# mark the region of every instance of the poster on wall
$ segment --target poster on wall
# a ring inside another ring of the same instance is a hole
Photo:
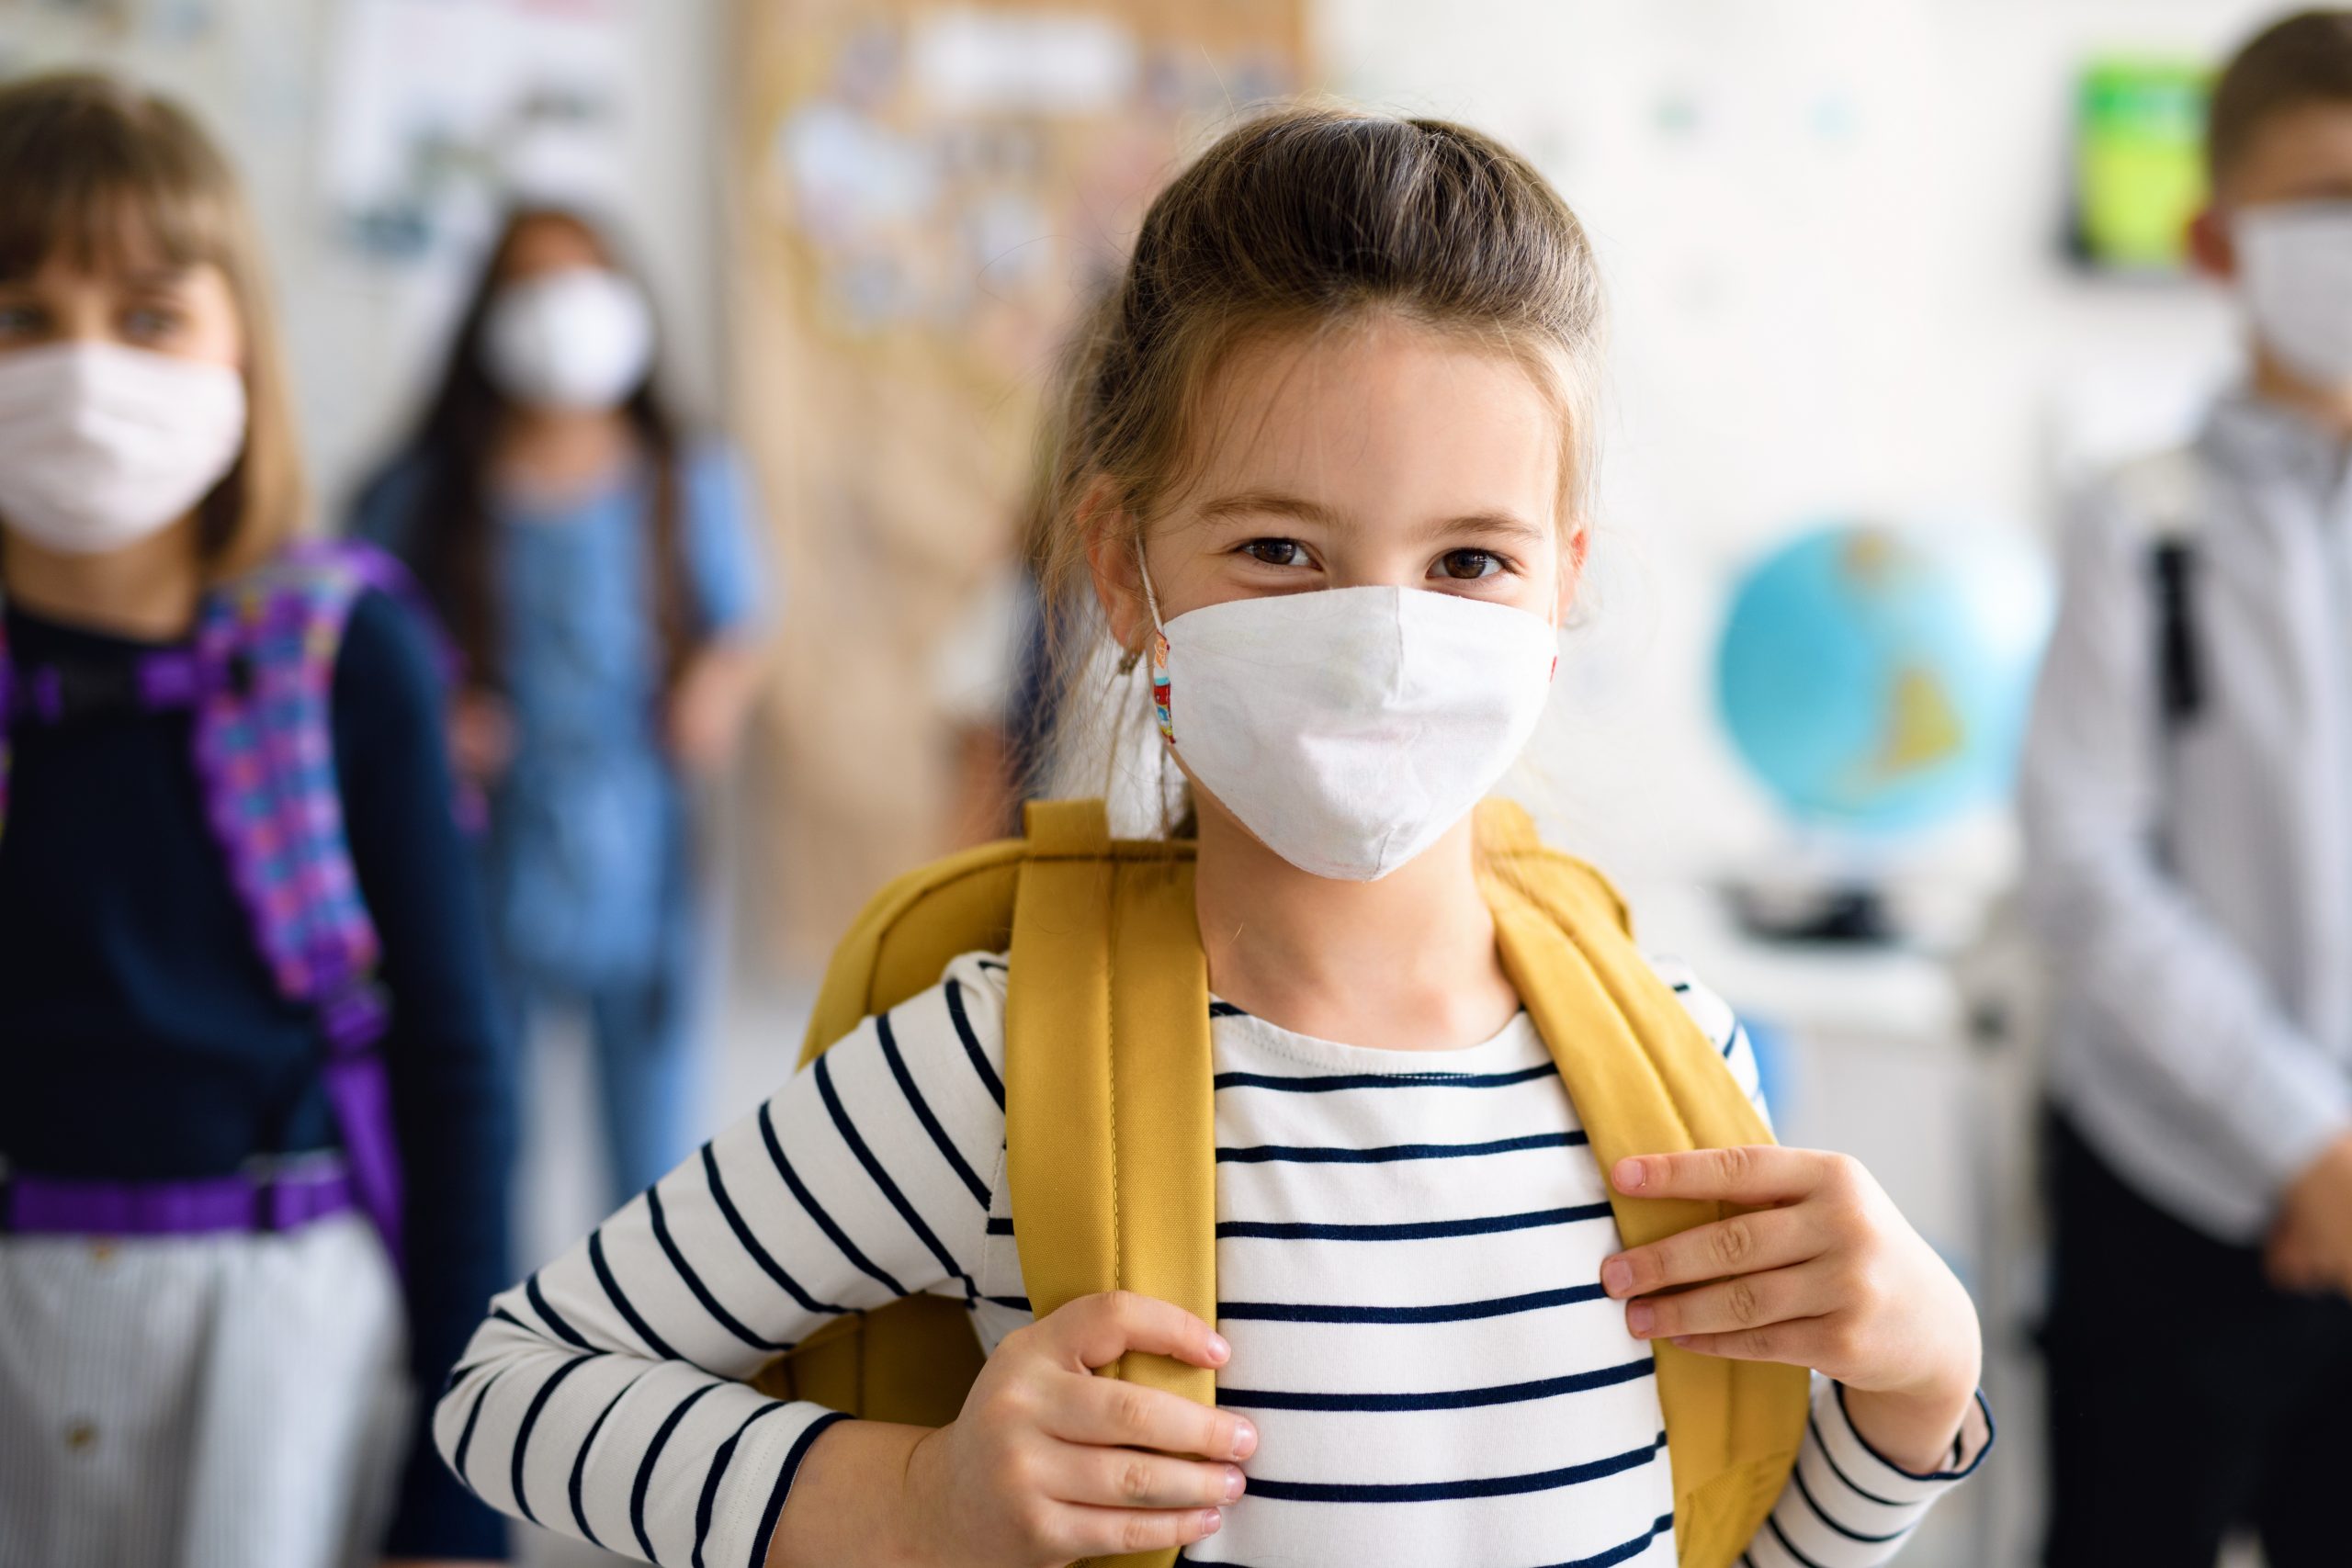
[[[2186,270],[2188,224],[2205,201],[2204,128],[2212,69],[2199,61],[2134,54],[2093,57],[2081,67],[2076,83],[2070,187],[2073,198],[2068,234],[2070,255],[2093,273],[2114,276],[2177,276]]]
[[[1199,142],[1256,104],[1305,85],[1304,0],[1069,0],[1058,5],[741,0],[731,345],[739,429],[761,476],[792,597],[767,751],[775,796],[756,816],[770,836],[772,917],[788,946],[819,952],[882,880],[937,850],[948,813],[946,747],[930,676],[961,610],[1008,561],[1033,468],[1037,420],[1054,361],[1082,307],[1113,277],[1147,203]]]
[[[391,262],[430,259],[480,244],[503,199],[515,191],[594,206],[607,205],[617,188],[631,82],[624,0],[343,0],[329,60],[321,167],[326,196],[348,243]]]

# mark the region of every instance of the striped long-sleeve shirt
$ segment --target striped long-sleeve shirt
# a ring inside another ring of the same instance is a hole
[[[1524,1014],[1483,1045],[1442,1052],[1370,1050],[1301,1036],[1215,1004],[1218,1328],[1233,1346],[1217,1397],[1260,1427],[1246,1495],[1190,1559],[1200,1562],[1580,1568],[1674,1562],[1672,1488],[1652,1357],[1598,1285],[1599,1263],[1621,1246],[1600,1171],[1543,1043]],[[768,1398],[737,1381],[836,1315],[922,1290],[964,1301],[985,1348],[1030,1320],[1004,1184],[1001,961],[976,954],[956,961],[940,987],[872,1020],[563,1257],[499,1298],[437,1408],[437,1440],[465,1482],[497,1507],[662,1563],[757,1568],[801,1458],[835,1413]],[[1966,1472],[1911,1475],[1872,1453],[1847,1421],[1836,1385],[1820,1382],[1799,1467],[1748,1555],[1751,1568],[1861,1568],[1888,1560],[1934,1497]],[[1738,1082],[1757,1097],[1756,1066],[1745,1035],[1721,1001],[1670,975]]]

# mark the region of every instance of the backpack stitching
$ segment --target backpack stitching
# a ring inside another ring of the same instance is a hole
[[[1106,969],[1105,1003],[1105,1035],[1109,1058],[1107,1080],[1109,1145],[1111,1170],[1111,1213],[1113,1235],[1113,1288],[1125,1289],[1123,1214],[1121,1209],[1121,1182],[1118,1146],[1119,1122],[1118,1104],[1119,1054],[1117,1030],[1118,1011],[1115,990]],[[1116,864],[1105,868],[1112,888],[1107,913],[1114,919],[1118,908]],[[1106,958],[1115,959],[1117,932],[1110,929],[1111,919],[1105,919]]]

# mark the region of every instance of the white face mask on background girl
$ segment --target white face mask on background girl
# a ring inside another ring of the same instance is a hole
[[[1419,854],[1471,810],[1518,758],[1541,718],[1556,664],[1557,635],[1552,624],[1522,609],[1430,590],[1376,585],[1229,600],[1160,621],[1154,597],[1154,684],[1162,730],[1193,777],[1276,854],[1311,874],[1349,881],[1375,881]]]
[[[80,342],[42,345],[0,355],[0,523],[52,552],[94,555],[134,544],[186,516],[235,464],[243,447],[248,411],[243,377],[233,367],[106,343]]]
[[[2238,254],[2245,299],[2257,334],[2279,363],[2301,379],[2327,390],[2352,385],[2352,201],[2280,204],[2249,209],[2235,219],[2231,231]]]
[[[495,296],[485,321],[482,345],[484,371],[498,389],[517,402],[545,408],[589,412],[612,408],[631,395],[650,375],[656,344],[651,309],[641,289],[625,276],[599,267],[572,267],[508,283]]]

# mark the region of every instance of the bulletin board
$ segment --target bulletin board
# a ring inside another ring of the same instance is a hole
[[[1081,302],[1114,274],[1145,207],[1189,152],[1254,104],[1295,90],[1306,76],[1304,0],[1069,0],[1049,6],[885,0],[739,0],[729,352],[736,425],[761,482],[785,589],[775,694],[758,728],[748,866],[752,910],[786,957],[820,956],[873,890],[940,848],[950,810],[947,736],[934,708],[940,643],[970,597],[1008,560],[1052,363]]]

